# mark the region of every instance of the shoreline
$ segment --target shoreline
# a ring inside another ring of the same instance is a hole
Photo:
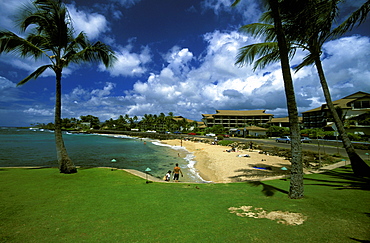
[[[270,156],[267,154],[263,154],[258,150],[239,150],[235,152],[225,152],[230,149],[230,147],[217,145],[213,145],[200,142],[196,142],[185,140],[174,139],[172,140],[163,140],[160,142],[173,146],[183,146],[188,151],[194,155],[195,164],[194,166],[196,171],[205,182],[224,183],[237,182],[251,180],[261,180],[268,177],[281,176],[285,176],[289,174],[291,165],[290,161],[284,158],[275,156]]]

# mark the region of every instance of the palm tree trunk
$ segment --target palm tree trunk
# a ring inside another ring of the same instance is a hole
[[[269,1],[272,12],[274,20],[280,55],[280,58],[284,83],[286,97],[290,124],[291,146],[291,152],[292,156],[291,161],[292,166],[291,169],[291,177],[289,195],[290,199],[298,199],[303,198],[304,194],[303,179],[302,149],[300,141],[300,131],[298,119],[298,112],[295,97],[293,82],[291,75],[289,61],[288,50],[286,41],[282,26],[279,10],[279,4],[277,0],[271,0]]]
[[[345,130],[342,122],[332,102],[330,93],[325,76],[321,61],[319,55],[315,55],[315,65],[317,69],[319,76],[320,81],[323,91],[327,105],[334,119],[335,124],[342,139],[342,142],[351,163],[352,169],[355,175],[360,177],[365,176],[370,176],[370,168],[356,152]]]
[[[62,72],[60,71],[55,71],[56,73],[56,93],[55,116],[55,136],[56,146],[57,156],[59,167],[60,173],[64,173],[68,174],[77,172],[77,170],[72,161],[69,157],[66,149],[64,144],[61,127],[61,80]]]

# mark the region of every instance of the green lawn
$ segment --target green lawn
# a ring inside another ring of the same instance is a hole
[[[216,184],[152,183],[146,184],[144,180],[123,171],[97,168],[89,169],[80,169],[78,173],[69,175],[60,174],[57,169],[0,169],[0,242],[365,242],[370,239],[370,188],[369,181],[353,178],[350,170],[347,166],[328,173],[305,176],[305,198],[300,200],[288,200],[289,180],[278,180],[250,183]],[[230,212],[229,207],[253,206],[268,211],[283,211],[302,214],[306,219],[302,225],[287,225],[271,219],[242,217]]]

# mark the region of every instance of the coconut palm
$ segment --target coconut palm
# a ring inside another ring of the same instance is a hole
[[[344,147],[351,163],[354,174],[358,176],[370,176],[370,168],[361,158],[356,152],[345,130],[342,119],[338,114],[336,109],[332,101],[331,96],[324,71],[320,57],[321,57],[323,44],[329,39],[344,33],[353,27],[357,21],[362,22],[369,11],[370,0],[351,15],[347,20],[334,30],[332,30],[332,26],[338,14],[338,10],[337,5],[340,0],[327,0],[325,1],[315,0],[296,3],[294,7],[295,12],[288,12],[284,15],[286,22],[286,32],[290,34],[290,38],[296,42],[298,47],[308,50],[309,54],[304,59],[302,63],[296,67],[297,71],[306,66],[314,64],[316,67],[326,102],[341,138]],[[288,1],[290,5],[292,7],[292,1]]]
[[[305,66],[315,64],[326,101],[338,130],[351,163],[354,173],[359,176],[370,175],[370,168],[358,155],[355,151],[347,135],[342,122],[333,104],[325,76],[320,57],[323,44],[330,38],[349,29],[355,24],[351,22],[356,20],[363,21],[365,9],[369,10],[369,1],[356,11],[342,24],[333,31],[331,31],[332,24],[338,12],[337,5],[340,0],[324,1],[313,0],[309,1],[286,0],[282,2],[282,13],[284,25],[284,30],[290,42],[290,56],[293,56],[296,48],[302,48],[310,52],[304,59],[302,63],[296,67],[296,72]],[[241,27],[241,30],[248,33],[265,34],[271,42],[247,46],[242,49],[238,56],[238,62],[244,62],[249,61],[257,54],[262,53],[262,55],[255,63],[255,68],[262,66],[279,59],[279,53],[277,50],[277,44],[274,40],[274,27],[267,22],[271,19],[271,13],[265,13],[263,20],[268,23],[261,24],[253,24]]]
[[[298,117],[298,113],[294,90],[293,82],[290,69],[289,58],[289,50],[287,40],[285,37],[280,14],[279,0],[269,0],[267,5],[271,12],[274,26],[273,29],[274,34],[271,32],[267,32],[266,39],[269,43],[272,37],[276,36],[277,44],[272,44],[276,51],[274,56],[269,57],[276,62],[276,57],[279,57],[283,76],[288,112],[290,123],[291,147],[291,152],[292,156],[291,161],[292,166],[291,169],[291,180],[290,184],[289,197],[293,199],[297,199],[302,198],[304,194],[303,181],[302,147],[300,140],[300,131]],[[249,52],[249,59],[238,58],[236,63],[241,65],[245,64],[247,60],[254,60],[255,57],[260,56],[264,56],[263,47],[259,53],[254,52]],[[235,6],[240,0],[234,2],[233,6]],[[264,64],[269,62],[266,57]],[[244,49],[242,48],[239,53],[243,53]]]
[[[69,157],[63,141],[61,126],[61,82],[63,69],[72,63],[78,64],[83,62],[102,61],[106,67],[110,67],[115,59],[114,52],[106,45],[100,42],[92,44],[88,40],[86,35],[82,32],[75,36],[72,25],[72,21],[68,13],[66,6],[59,0],[36,0],[29,6],[24,8],[21,13],[19,20],[20,31],[27,34],[24,38],[10,31],[0,31],[0,54],[10,52],[18,54],[22,57],[33,57],[35,60],[45,58],[51,63],[42,66],[37,69],[27,77],[18,83],[18,86],[27,83],[29,80],[38,78],[44,72],[49,69],[53,70],[56,76],[56,92],[55,115],[55,136],[57,155],[59,167],[61,173],[76,173],[77,169]]]

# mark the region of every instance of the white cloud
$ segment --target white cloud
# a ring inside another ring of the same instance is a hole
[[[54,113],[54,110],[52,109],[44,109],[36,107],[37,108],[29,108],[25,110],[24,109],[24,113],[28,113],[33,116],[42,117],[52,117]]]
[[[1,0],[0,3],[1,4],[0,11],[0,29],[4,29],[14,31],[15,27],[15,23],[14,22],[15,18],[14,13],[20,9],[24,4],[29,3],[29,1],[27,0],[23,0],[11,1]]]
[[[202,113],[213,113],[217,109],[265,109],[276,116],[287,116],[287,111],[283,80],[279,63],[272,64],[261,70],[253,72],[250,66],[239,68],[234,65],[236,55],[240,47],[249,44],[254,40],[235,32],[224,32],[216,31],[205,35],[205,39],[208,43],[206,54],[198,59],[193,57],[189,49],[176,47],[172,48],[165,56],[168,65],[163,67],[159,74],[151,74],[146,81],[138,81],[131,92],[126,92],[124,99],[133,103],[127,113],[134,115],[142,115],[148,112],[154,114],[171,111],[189,118],[199,120]],[[334,99],[338,99],[360,90],[365,92],[370,90],[368,79],[369,75],[368,57],[370,53],[369,38],[352,36],[326,43],[324,47],[329,56],[322,61]],[[304,68],[297,73],[292,72],[295,86],[297,103],[301,112],[320,106],[324,101],[315,66]],[[297,51],[297,55],[291,65],[299,63],[305,53]],[[199,67],[189,65],[191,58],[201,63]],[[178,68],[186,64],[188,69]],[[347,55],[350,48],[352,53]],[[343,86],[347,87],[344,91]]]
[[[97,38],[103,33],[110,31],[107,20],[106,19],[103,15],[96,13],[88,13],[84,11],[78,10],[74,4],[70,4],[72,5],[68,5],[68,10],[71,16],[73,23],[73,25],[77,33],[79,33],[82,31],[87,34],[88,38],[92,39],[96,39]]]
[[[9,80],[4,77],[0,76],[0,102],[12,102],[20,100],[20,98],[18,92],[19,90],[16,89],[16,84]]]
[[[75,29],[79,32],[84,31],[91,39],[99,37],[103,33],[109,31],[108,24],[104,16],[99,14],[93,13],[87,13],[83,11],[78,11],[74,5],[68,5],[68,9],[71,15]],[[0,29],[6,29],[11,31],[18,34],[18,29],[15,28],[15,21],[14,13],[20,10],[21,7],[31,1],[25,0],[21,0],[17,1],[1,1],[0,16]],[[32,58],[24,58],[18,57],[11,53],[12,54],[2,54],[0,61],[12,65],[12,66],[26,71],[29,73],[34,72],[37,68],[41,66],[49,63],[49,59],[43,58],[36,60]],[[64,68],[63,73],[66,76],[72,73],[72,72],[77,66],[72,64],[68,68]],[[55,76],[55,74],[52,70],[48,69],[40,76],[42,77]],[[22,79],[25,77],[21,77]]]
[[[118,59],[113,68],[108,70],[113,77],[120,76],[139,76],[146,72],[145,64],[149,63],[151,60],[151,56],[150,51],[148,47],[143,47],[140,53],[134,53],[131,51],[132,47],[131,45],[128,45],[119,49],[116,53],[117,59]],[[98,68],[102,71],[106,70],[102,63]]]
[[[123,6],[127,8],[128,8],[140,2],[142,0],[109,0],[113,2],[117,2],[119,3]]]
[[[248,23],[257,22],[261,13],[261,12],[258,1],[252,0],[246,0],[240,1],[238,5],[234,7],[231,7],[232,3],[236,2],[234,1],[236,0],[204,0],[202,3],[203,9],[208,10],[208,9],[213,10],[213,11],[216,15],[220,15],[224,12],[232,13],[232,12],[240,14],[243,18],[243,23]]]
[[[146,82],[141,81],[136,83],[132,91],[126,94],[125,99],[133,101],[135,105],[132,105],[130,112],[136,112],[142,115],[150,104],[152,113],[168,112],[172,111],[176,114],[186,114],[191,118],[199,120],[202,112],[214,112],[215,109],[259,109],[262,103],[268,107],[267,103],[264,96],[270,94],[271,92],[283,94],[283,90],[280,72],[276,71],[279,65],[271,65],[270,75],[263,75],[266,71],[261,71],[257,73],[253,73],[250,67],[239,68],[234,65],[237,52],[240,47],[247,44],[251,39],[236,32],[216,32],[206,34],[204,38],[208,43],[208,47],[205,55],[196,60],[202,63],[197,68],[190,66],[190,61],[195,59],[193,55],[188,48],[173,47],[164,57],[168,64],[167,66],[163,67],[159,74],[151,74]],[[284,100],[279,100],[273,104],[284,108],[285,105]],[[266,82],[270,84],[262,89]],[[197,109],[197,114],[192,113]]]
[[[16,86],[16,84],[5,78],[0,76],[0,91],[10,88],[15,88]]]

